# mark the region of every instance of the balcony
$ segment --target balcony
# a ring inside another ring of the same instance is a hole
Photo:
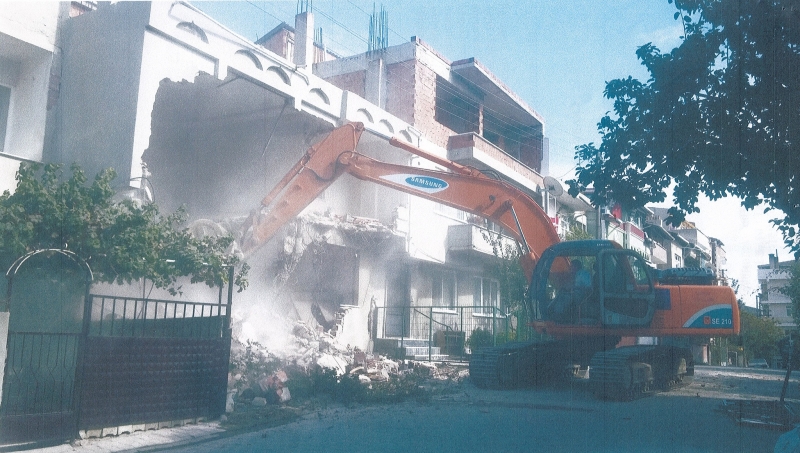
[[[788,270],[786,269],[759,268],[757,273],[759,281],[776,280],[789,280],[790,274]]]
[[[448,159],[483,170],[487,168],[493,170],[509,180],[535,193],[538,187],[543,187],[543,177],[516,159],[502,151],[502,150],[475,133],[470,132],[451,136],[448,143]]]
[[[650,251],[650,259],[653,264],[657,265],[668,265],[668,255],[667,251],[664,247],[657,243],[653,241]]]
[[[447,243],[448,251],[453,252],[472,253],[476,253],[488,255],[494,255],[493,247],[488,238],[490,233],[493,239],[497,234],[477,225],[471,224],[462,224],[460,225],[452,225],[448,227]],[[505,249],[509,244],[515,247],[515,241],[507,236],[501,235],[500,242]]]

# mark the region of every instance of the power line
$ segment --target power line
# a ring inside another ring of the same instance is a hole
[[[496,124],[499,133],[503,136],[506,143],[519,146],[523,145],[523,142],[512,137],[508,133],[520,136],[530,136],[531,132],[526,126],[511,118],[506,111],[490,108],[483,102],[483,110],[491,116]],[[326,12],[317,9],[316,12],[322,17],[328,20],[334,26],[339,28],[368,46],[370,41]],[[443,105],[451,116],[468,124],[473,120],[458,113],[460,108],[447,99],[440,99],[440,105]],[[500,105],[506,105],[512,108],[522,108],[506,99],[492,92],[486,92],[485,95],[492,96]],[[286,23],[272,13],[251,1],[247,1],[247,3],[282,23]],[[332,39],[330,40],[354,55],[360,54],[364,51],[354,50],[348,45]],[[388,85],[395,89],[412,95],[414,90],[410,90],[391,81],[387,81]],[[348,3],[369,18],[374,17],[362,8],[349,0]],[[415,70],[414,64],[406,61],[398,63],[410,70]],[[398,36],[402,36],[389,26],[387,21],[384,26]],[[436,90],[436,85],[426,88]],[[564,131],[560,128],[555,127],[554,129]],[[454,88],[461,94],[459,89]],[[551,140],[551,145],[555,144]],[[432,67],[430,70],[435,72]]]

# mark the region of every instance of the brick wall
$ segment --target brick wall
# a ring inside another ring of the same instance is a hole
[[[280,31],[274,35],[268,40],[264,42],[258,43],[263,47],[272,52],[284,58],[288,58],[287,51],[287,44],[289,37],[289,31],[284,29]]]
[[[349,91],[363,98],[365,97],[365,83],[366,71],[359,71],[335,76],[324,79],[340,89]]]
[[[530,168],[541,173],[541,166],[543,157],[542,142],[542,138],[537,138],[533,139],[528,139],[520,145],[520,161]]]
[[[418,63],[415,68],[416,90],[416,102],[414,106],[414,120],[412,124],[425,136],[433,143],[444,148],[447,147],[449,137],[455,133],[436,121],[435,117],[436,81],[436,75],[431,69],[426,66]]]
[[[416,84],[416,77],[415,64],[413,60],[387,65],[386,69],[387,77],[387,82],[386,111],[400,119],[410,124],[414,125],[414,110],[416,102],[415,98]]]

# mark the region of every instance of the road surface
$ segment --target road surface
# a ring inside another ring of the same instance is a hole
[[[478,389],[467,381],[455,387],[451,393],[435,397],[429,401],[380,406],[362,406],[332,408],[309,414],[292,424],[169,450],[174,452],[329,451],[359,452],[364,451],[396,452],[425,451],[448,452],[494,451],[593,452],[772,452],[781,431],[742,425],[720,410],[723,400],[774,400],[779,395],[784,374],[780,371],[717,367],[698,367],[693,384],[669,393],[660,393],[630,402],[599,401],[591,395],[582,381],[556,387],[499,391]],[[792,405],[800,403],[800,393],[797,377],[792,378],[786,401]]]

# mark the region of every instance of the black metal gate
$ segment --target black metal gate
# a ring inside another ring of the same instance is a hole
[[[24,443],[44,439],[69,439],[76,433],[77,420],[76,381],[84,302],[91,279],[91,273],[84,261],[69,252],[57,250],[42,250],[27,254],[16,261],[8,271],[8,296],[9,312],[6,362],[2,388],[2,401],[0,405],[0,443],[9,444]]]
[[[51,440],[74,439],[80,432],[127,425],[131,431],[158,427],[161,423],[203,418],[215,418],[224,412],[231,336],[230,324],[233,272],[231,267],[226,298],[220,286],[217,302],[192,302],[95,295],[87,294],[92,273],[81,259],[62,251],[44,251],[28,255],[12,267],[17,276],[9,279],[10,314],[6,364],[0,403],[0,445],[20,444]],[[29,269],[30,276],[23,279],[21,269]],[[26,297],[12,297],[12,288]]]
[[[88,304],[91,315],[84,348],[79,429],[88,430],[127,425],[143,425],[202,417],[215,418],[224,412],[230,347],[229,304],[219,304],[126,298],[92,295]]]

